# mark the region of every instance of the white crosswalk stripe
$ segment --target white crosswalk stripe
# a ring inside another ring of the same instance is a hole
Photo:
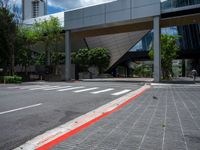
[[[16,89],[21,87],[19,86],[16,86],[12,87],[6,87],[9,89]]]
[[[71,86],[61,86],[63,87],[59,86],[57,87],[52,87],[54,88],[51,87],[46,89],[42,89],[48,91],[52,90],[63,89],[73,87]]]
[[[85,88],[84,86],[79,86],[81,87],[75,87],[69,88],[58,90],[56,90],[60,92],[65,91],[74,90],[78,89]]]
[[[130,92],[132,90],[126,89],[125,90],[111,94],[112,95],[116,96],[124,94]]]
[[[38,87],[40,85],[28,85],[24,86],[19,86],[7,87],[9,89],[16,89],[20,88],[21,89],[33,87]]]
[[[113,88],[109,88],[107,89],[98,91],[92,92],[90,93],[93,94],[97,94],[106,92],[114,90]]]
[[[50,87],[42,88],[42,90],[47,90],[55,88],[59,88],[61,86],[48,86]]]
[[[98,87],[93,87],[95,88],[91,88],[85,89],[74,91],[75,93],[79,93],[89,91],[95,90],[100,88]]]

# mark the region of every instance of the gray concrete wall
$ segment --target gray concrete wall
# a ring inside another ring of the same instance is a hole
[[[125,22],[123,23],[132,22],[138,20],[155,16],[160,15],[160,0],[117,0],[119,1],[114,1],[112,2],[94,6],[83,8],[78,9],[66,12],[65,13],[65,30],[70,30],[75,29],[86,28],[94,26],[110,25],[114,23],[120,23]]]
[[[148,30],[143,30],[145,31],[130,32],[117,34],[101,35],[103,36],[90,37],[86,38],[86,40],[90,48],[94,48],[99,47],[107,48],[109,50],[111,57],[111,61],[109,67],[110,67],[113,65],[134,45],[145,35],[150,31]]]

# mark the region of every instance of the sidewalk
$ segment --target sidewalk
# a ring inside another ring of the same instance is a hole
[[[95,79],[82,79],[79,81],[92,82],[152,82],[153,80],[153,78],[97,78]]]
[[[155,86],[133,101],[118,111],[104,118],[81,132],[70,137],[54,147],[53,150],[87,150],[91,149],[102,150],[133,150],[137,149],[144,150],[200,150],[200,87],[196,86],[180,86],[170,87]]]
[[[129,82],[138,83],[150,83],[154,82],[154,79],[152,78],[98,78],[94,79],[80,79],[80,81],[87,82],[127,82],[131,83]],[[164,81],[163,79],[162,83],[177,84],[194,84],[193,79],[188,77],[177,77],[179,78],[174,78],[170,81]],[[200,77],[197,77],[196,79],[196,83],[200,83]]]

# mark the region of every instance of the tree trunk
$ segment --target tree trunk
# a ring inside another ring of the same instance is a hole
[[[11,57],[11,61],[10,65],[11,63],[10,70],[10,74],[12,77],[15,73],[14,66],[15,68],[15,59],[13,51],[12,52]]]
[[[49,44],[47,44],[49,43],[45,44],[45,56],[46,54],[45,59],[46,59],[45,62],[46,66],[49,66],[50,64],[50,53],[48,47]]]
[[[28,75],[27,66],[27,64],[25,64],[25,75]]]
[[[49,67],[50,63],[50,52],[51,51],[47,50],[47,64]]]

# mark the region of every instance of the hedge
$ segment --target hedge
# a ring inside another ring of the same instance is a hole
[[[3,77],[3,82],[6,83],[21,83],[22,81],[22,77],[14,75],[15,76],[5,76]],[[0,81],[1,79],[2,80],[2,76],[1,78]],[[2,82],[2,81],[1,81],[1,82]]]

